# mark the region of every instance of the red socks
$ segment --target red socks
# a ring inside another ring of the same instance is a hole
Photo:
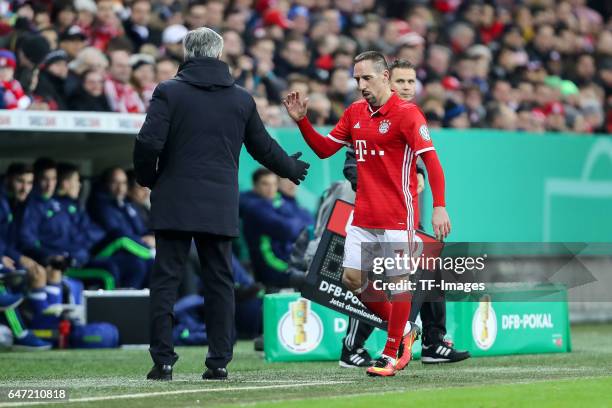
[[[370,280],[365,290],[357,295],[364,305],[378,316],[385,321],[390,321],[392,306],[388,300],[386,294],[382,291],[374,289],[373,284]]]
[[[388,322],[388,338],[383,353],[385,355],[396,359],[398,351],[410,313],[411,307],[411,295],[407,292],[392,295],[391,304],[391,313]]]
[[[386,294],[382,291],[374,289],[372,282],[368,282],[366,289],[357,296],[365,305],[370,310],[382,319],[388,322],[388,338],[384,349],[383,354],[396,359],[398,351],[410,313],[411,307],[411,295],[407,292],[393,295],[391,301],[388,300]]]

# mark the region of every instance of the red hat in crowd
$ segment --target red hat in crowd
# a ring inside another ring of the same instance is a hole
[[[255,9],[258,13],[262,14],[267,10],[271,8],[276,7],[278,1],[274,0],[258,0],[255,4]]]
[[[435,0],[433,4],[435,8],[439,11],[443,13],[451,13],[457,10],[457,9],[461,4],[461,0]]]
[[[269,9],[264,12],[263,17],[263,22],[264,26],[269,26],[276,25],[284,29],[288,29],[288,28],[292,27],[292,22],[278,9]]]
[[[0,67],[9,67],[15,69],[16,67],[16,58],[14,53],[8,50],[4,49],[0,50]]]
[[[543,113],[547,116],[551,115],[552,114],[564,115],[564,106],[560,102],[554,102],[548,103],[548,104],[544,106]]]
[[[460,89],[461,88],[461,84],[459,80],[456,77],[452,76],[447,76],[442,79],[441,83],[445,90],[451,91],[455,91]]]

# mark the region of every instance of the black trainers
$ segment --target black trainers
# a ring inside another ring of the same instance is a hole
[[[424,345],[422,347],[421,360],[423,364],[453,363],[465,360],[471,357],[470,353],[467,351],[459,351],[454,349],[452,343],[442,342],[428,346]]]
[[[368,367],[372,365],[372,359],[370,355],[366,349],[360,348],[354,351],[349,350],[343,343],[341,358],[340,356],[339,366],[343,368],[357,368]]]
[[[148,374],[146,378],[149,380],[168,381],[172,380],[172,365],[154,365]]]
[[[207,380],[223,380],[227,379],[228,375],[227,369],[225,368],[214,368],[216,369],[207,368],[207,370],[203,373],[202,378],[202,379]]]

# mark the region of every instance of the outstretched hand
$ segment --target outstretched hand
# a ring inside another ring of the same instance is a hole
[[[294,169],[293,173],[289,178],[294,184],[299,185],[305,178],[308,172],[307,170],[310,166],[310,164],[306,162],[298,159],[302,154],[300,151],[290,156],[294,162]]]
[[[296,122],[297,122],[306,116],[307,110],[308,99],[306,96],[303,100],[297,91],[288,94],[282,101],[287,110],[290,117]]]

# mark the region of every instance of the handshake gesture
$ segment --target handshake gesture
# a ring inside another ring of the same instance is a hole
[[[308,172],[308,168],[310,167],[310,164],[306,162],[298,159],[302,156],[302,152],[298,152],[288,157],[290,157],[293,163],[293,168],[291,172],[287,177],[290,180],[295,184],[298,185],[304,180]]]
[[[297,122],[306,116],[307,110],[308,101],[308,97],[302,98],[298,92],[290,92],[282,101],[286,108],[289,115],[295,122]]]

